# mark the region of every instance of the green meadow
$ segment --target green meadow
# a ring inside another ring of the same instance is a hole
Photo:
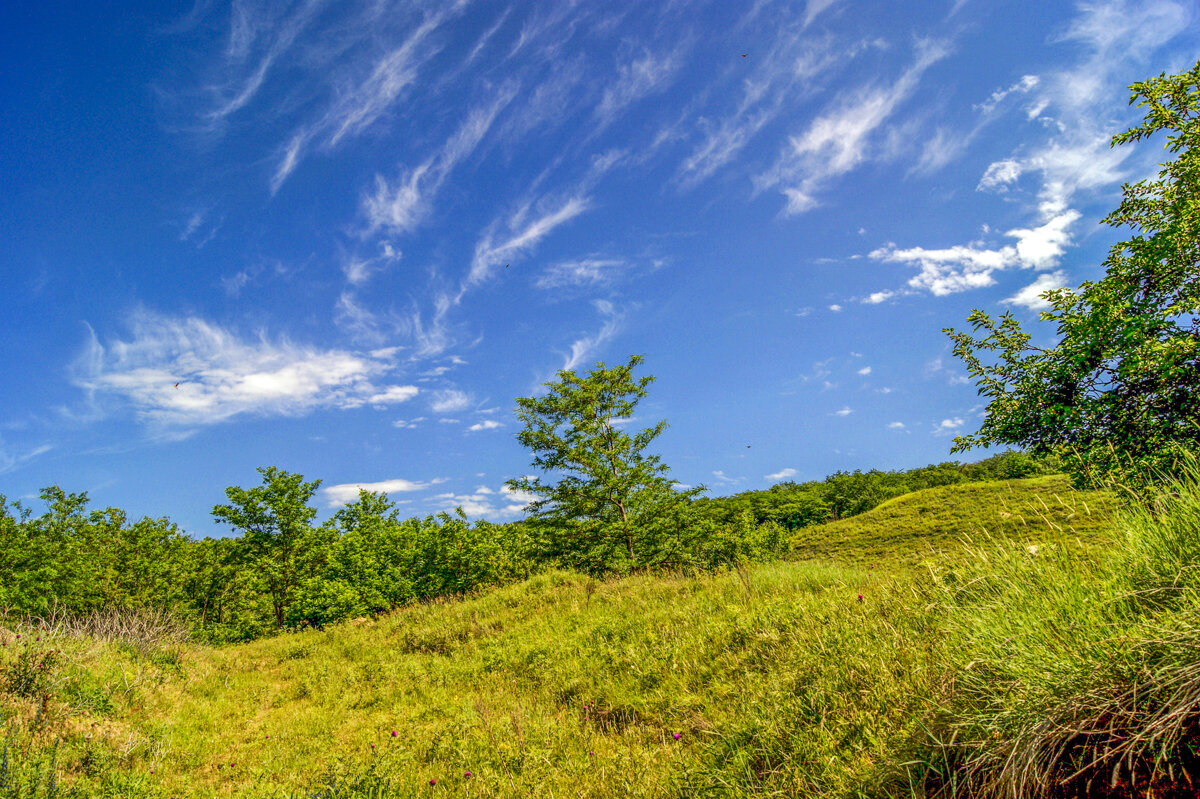
[[[9,618],[0,635],[0,707],[5,717],[0,796],[123,796],[370,797],[395,796],[728,796],[1137,795],[1151,785],[1166,797],[1196,775],[1188,741],[1190,702],[1200,688],[1195,567],[1200,550],[1200,495],[1195,479],[1166,494],[1156,513],[1119,508],[1111,493],[1073,491],[1061,476],[928,488],[890,500],[860,516],[799,530],[786,558],[711,572],[641,573],[607,580],[556,570],[499,588],[411,605],[377,616],[220,647],[177,640],[164,620],[94,616],[90,622]],[[1077,772],[1089,781],[1087,793],[1067,794],[1056,785]]]

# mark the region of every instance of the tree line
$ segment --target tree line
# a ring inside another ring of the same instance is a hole
[[[1028,476],[1051,467],[1020,453],[1006,453],[975,464],[949,463],[906,471],[840,472],[821,481],[777,484],[770,489],[702,500],[682,491],[683,502],[639,498],[629,504],[632,535],[597,551],[597,521],[589,534],[581,526],[535,517],[504,524],[468,519],[460,512],[405,518],[384,494],[365,492],[318,525],[312,500],[321,482],[273,467],[260,468],[261,484],[250,488],[229,487],[226,502],[213,508],[214,518],[232,529],[230,537],[194,539],[167,518],[132,520],[119,508],[92,509],[86,493],[69,493],[55,485],[40,492],[46,510],[38,515],[17,501],[0,500],[0,612],[43,615],[53,610],[82,613],[100,609],[153,607],[173,611],[190,624],[198,638],[218,643],[253,639],[283,629],[315,626],[380,613],[402,605],[519,580],[548,567],[569,566],[598,576],[645,568],[703,570],[783,555],[796,528],[865,511],[887,498],[917,488],[971,480]],[[603,560],[613,550],[621,557]]]

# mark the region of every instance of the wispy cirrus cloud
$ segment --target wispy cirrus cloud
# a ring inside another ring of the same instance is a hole
[[[597,257],[587,257],[580,259],[556,262],[548,265],[534,283],[538,288],[550,290],[559,288],[607,285],[615,281],[633,265],[624,259]]]
[[[443,12],[425,16],[398,46],[390,49],[378,57],[366,74],[337,87],[332,101],[318,117],[295,131],[281,150],[278,165],[271,179],[271,191],[275,194],[303,159],[305,153],[313,143],[327,150],[337,147],[343,139],[356,137],[380,119],[416,81],[420,68],[440,51],[440,46],[431,41],[431,35],[448,17]]]
[[[554,230],[590,208],[590,200],[584,195],[569,196],[535,216],[531,221],[526,219],[530,212],[529,206],[525,206],[504,225],[495,222],[477,243],[469,272],[464,282],[464,290],[487,279],[494,269],[532,251],[538,243]]]
[[[4,474],[15,470],[30,461],[54,449],[54,444],[42,444],[29,449],[22,448],[8,445],[2,436],[0,439],[0,474]]]
[[[596,300],[593,304],[604,320],[603,326],[597,333],[578,339],[572,343],[570,351],[565,358],[562,370],[573,370],[590,361],[596,351],[618,332],[623,317],[615,308],[611,302],[603,300]]]
[[[209,100],[209,107],[200,114],[207,133],[218,132],[227,118],[250,103],[258,93],[272,68],[295,44],[297,39],[318,15],[326,4],[324,0],[307,0],[290,9],[282,4],[253,2],[249,0],[238,0],[231,5],[227,42],[219,70],[220,78],[205,87],[204,92]]]
[[[773,167],[757,177],[756,184],[760,191],[777,186],[787,199],[785,214],[799,214],[818,206],[817,192],[831,179],[854,169],[870,158],[873,134],[915,91],[924,72],[951,53],[947,43],[927,40],[918,42],[913,63],[889,86],[864,88],[842,96],[801,133],[792,137]]]
[[[517,82],[509,81],[502,85],[490,102],[472,110],[456,132],[439,151],[414,168],[403,172],[396,182],[390,183],[380,176],[376,176],[374,193],[362,197],[361,206],[370,234],[380,229],[398,233],[410,233],[429,213],[432,200],[456,165],[475,150],[499,114],[514,98],[518,89]]]
[[[683,189],[693,188],[730,164],[761,131],[802,98],[819,88],[824,77],[842,68],[860,54],[881,43],[868,41],[859,41],[848,44],[828,35],[815,38],[785,24],[780,26],[768,49],[761,53],[755,52],[753,61],[735,65],[742,74],[738,102],[727,114],[700,117],[701,138],[677,169],[676,180]]]
[[[415,386],[380,384],[395,367],[385,353],[363,353],[298,345],[285,339],[271,340],[263,332],[254,337],[243,337],[218,325],[196,317],[173,318],[138,309],[128,320],[129,336],[102,344],[93,333],[72,369],[73,382],[100,400],[110,398],[133,406],[142,420],[160,427],[181,427],[214,424],[242,415],[300,416],[319,408],[357,408],[368,404],[379,407],[406,401],[419,393]]]
[[[460,390],[454,389],[443,389],[432,392],[430,407],[433,412],[439,414],[450,413],[467,409],[473,403],[470,395]]]
[[[640,57],[633,59],[622,58],[616,79],[605,91],[595,111],[595,115],[602,125],[610,124],[620,112],[634,103],[666,89],[675,78],[682,65],[681,45],[674,52],[658,55],[645,50]]]

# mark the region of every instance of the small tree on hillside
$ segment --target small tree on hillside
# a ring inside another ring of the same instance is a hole
[[[534,452],[533,467],[558,479],[550,484],[537,475],[508,480],[510,489],[531,493],[537,498],[529,504],[533,527],[541,532],[543,553],[589,571],[621,571],[649,564],[660,548],[652,538],[659,526],[649,523],[649,513],[659,518],[700,490],[677,492],[665,466],[656,455],[648,455],[645,448],[666,429],[665,420],[631,435],[623,429],[654,377],[632,375],[643,359],[635,354],[626,365],[607,368],[602,361],[583,378],[570,370],[561,370],[556,381],[545,384],[549,391],[545,397],[518,398],[517,416],[525,424],[517,439]]]
[[[281,628],[285,623],[293,591],[299,580],[299,563],[305,541],[312,533],[311,523],[317,511],[307,504],[322,481],[304,482],[302,475],[290,473],[273,467],[257,469],[263,478],[263,485],[249,489],[229,486],[225,492],[231,504],[214,506],[212,513],[216,519],[242,532],[242,539],[254,564],[266,583],[271,597],[276,626]]]
[[[1113,138],[1113,146],[1139,141],[1165,130],[1167,150],[1178,157],[1163,164],[1157,179],[1124,185],[1121,205],[1103,222],[1133,228],[1135,235],[1110,249],[1104,279],[1044,294],[1051,306],[1040,319],[1057,324],[1058,344],[1047,349],[1037,348],[1010,313],[995,319],[978,309],[969,316],[974,334],[946,330],[988,404],[984,423],[977,433],[956,438],[954,450],[1009,443],[1030,448],[1035,454],[1059,453],[1079,484],[1097,483],[1116,478],[1142,479],[1173,469],[1181,450],[1200,446],[1200,61],[1190,71],[1174,76],[1165,75],[1133,85],[1131,102],[1148,109],[1143,123]]]

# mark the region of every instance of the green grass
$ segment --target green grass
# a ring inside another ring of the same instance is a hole
[[[851,564],[876,563],[899,563],[914,564],[929,560],[936,561],[963,551],[963,545],[981,539],[1013,540],[1038,545],[1079,537],[1090,539],[1109,530],[1116,502],[1109,492],[1073,490],[1067,477],[1055,475],[1021,480],[961,484],[922,490],[891,499],[861,515],[802,529],[792,539],[791,552],[795,558],[832,561]]]
[[[334,796],[830,797],[1039,795],[1078,769],[1099,786],[1117,773],[1117,797],[1152,785],[1160,794],[1181,782],[1200,712],[1200,487],[1183,487],[1158,516],[1126,515],[1113,524],[1109,497],[1071,492],[1060,478],[949,488],[903,496],[863,516],[804,532],[795,550],[807,560],[763,564],[711,575],[642,575],[606,582],[558,571],[478,596],[411,607],[377,619],[232,646],[147,649],[54,635],[0,649],[0,681],[21,677],[28,689],[0,688],[7,758],[0,765],[0,797],[48,796],[51,773],[56,796]],[[62,650],[48,667],[36,666],[49,648]]]

